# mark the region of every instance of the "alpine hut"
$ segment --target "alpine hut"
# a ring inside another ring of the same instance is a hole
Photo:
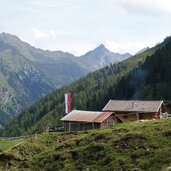
[[[115,124],[114,115],[114,113],[112,112],[101,112],[89,111],[73,110],[61,119],[64,123],[64,130],[67,131],[81,131],[93,129],[98,128],[107,127],[111,125]]]
[[[105,112],[114,112],[115,114],[115,118],[116,122],[134,121],[139,120],[144,120],[159,119],[163,117],[167,117],[167,113],[166,108],[162,100],[160,101],[151,101],[125,100],[110,100],[103,109],[102,111]]]

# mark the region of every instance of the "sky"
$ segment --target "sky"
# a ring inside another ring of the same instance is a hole
[[[72,53],[78,56],[83,54],[90,50],[92,50],[100,44],[104,44],[111,51],[119,53],[129,53],[133,54],[147,46],[150,47],[154,46],[158,43],[163,41],[164,38],[171,35],[171,0],[27,0],[0,0],[0,32],[6,32],[17,36],[21,39],[36,47],[51,50],[60,50]]]

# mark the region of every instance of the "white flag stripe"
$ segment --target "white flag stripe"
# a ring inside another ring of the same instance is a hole
[[[68,111],[68,94],[65,94],[65,112],[67,115]]]

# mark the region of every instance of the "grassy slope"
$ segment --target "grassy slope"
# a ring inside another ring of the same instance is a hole
[[[141,123],[139,122],[134,122],[115,125],[111,128],[94,130],[90,131],[74,133],[65,133],[61,134],[57,133],[46,133],[42,134],[36,139],[32,139],[12,149],[7,153],[0,154],[0,169],[7,167],[11,170],[20,170],[32,170],[30,171],[39,170],[48,170],[52,171],[61,170],[153,170],[155,171],[167,168],[171,162],[171,119],[163,119],[156,121],[150,121]]]

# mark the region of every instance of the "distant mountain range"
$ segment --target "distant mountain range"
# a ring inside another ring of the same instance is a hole
[[[109,64],[118,62],[127,58],[131,56],[130,54],[120,54],[111,52],[102,45],[80,57],[77,57],[72,54],[60,51],[51,51],[39,49],[32,46],[27,43],[22,41],[16,36],[5,33],[1,33],[0,36],[0,102],[0,120],[0,124],[7,121],[9,117],[10,118],[15,116],[25,107],[37,100],[41,97],[54,90],[77,80],[88,73],[99,69]]]
[[[148,87],[149,84],[145,85],[148,74],[146,76],[146,72],[143,72],[142,66],[146,66],[148,60],[150,64],[146,69],[147,73],[151,69],[153,65],[153,60],[157,65],[156,60],[159,59],[155,57],[158,56],[160,60],[159,61],[164,64],[162,56],[165,55],[163,52],[160,55],[158,51],[161,49],[170,55],[171,53],[163,47],[163,43],[158,46],[149,49],[140,54],[131,57],[121,62],[107,66],[97,71],[91,73],[77,81],[69,85],[56,90],[41,99],[22,112],[8,125],[6,125],[4,131],[0,132],[0,136],[15,136],[27,134],[32,134],[36,132],[43,132],[47,126],[51,127],[63,125],[60,119],[65,115],[64,106],[64,92],[72,92],[71,108],[73,109],[93,111],[101,111],[110,99],[151,99],[155,98],[151,91],[144,92],[151,96],[146,97],[142,96],[141,91],[143,88]],[[162,88],[162,90],[168,94],[169,89]],[[160,72],[160,66],[156,66],[154,70],[159,69]],[[160,94],[161,97],[166,98],[166,96]],[[153,79],[156,80],[157,74]],[[167,43],[170,47],[171,43]],[[157,94],[161,92],[160,89]],[[169,71],[167,75],[171,73]],[[150,77],[149,81],[152,80]],[[155,73],[154,71],[150,72]]]

